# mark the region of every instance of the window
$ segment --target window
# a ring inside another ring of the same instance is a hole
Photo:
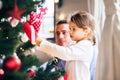
[[[43,7],[47,7],[48,10],[46,11],[46,15],[44,15],[41,27],[39,33],[39,35],[45,38],[54,38],[54,0],[45,0],[45,2],[43,6]]]

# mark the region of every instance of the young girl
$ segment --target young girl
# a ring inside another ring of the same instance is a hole
[[[70,46],[65,47],[56,45],[56,44],[51,43],[41,38],[37,39],[36,41],[36,45],[40,46],[40,50],[50,55],[57,57],[66,61],[66,69],[65,69],[67,73],[68,77],[68,79],[66,80],[90,80],[90,64],[92,59],[93,53],[93,41],[90,39],[93,37],[94,27],[94,19],[92,15],[84,11],[80,11],[82,12],[77,13],[72,16],[70,21],[69,23],[70,29],[70,33],[72,40],[76,41],[76,43]]]

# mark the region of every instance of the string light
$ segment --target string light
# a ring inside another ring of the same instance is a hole
[[[8,39],[8,37],[5,38]]]
[[[65,15],[61,13],[59,16],[59,20],[61,20],[65,19]]]
[[[60,1],[58,0],[54,0],[55,3],[58,3]]]
[[[1,31],[3,29],[1,28],[0,28]]]
[[[23,51],[25,50],[21,47],[20,50]]]

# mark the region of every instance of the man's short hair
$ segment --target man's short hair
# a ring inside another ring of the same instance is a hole
[[[57,22],[57,25],[63,24],[67,24],[68,23],[67,20],[61,20]]]

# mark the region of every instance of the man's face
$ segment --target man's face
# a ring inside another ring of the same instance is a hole
[[[67,46],[71,41],[71,40],[69,32],[69,25],[67,24],[59,24],[61,25],[57,25],[56,28],[55,34],[56,38],[56,43],[61,46]]]

